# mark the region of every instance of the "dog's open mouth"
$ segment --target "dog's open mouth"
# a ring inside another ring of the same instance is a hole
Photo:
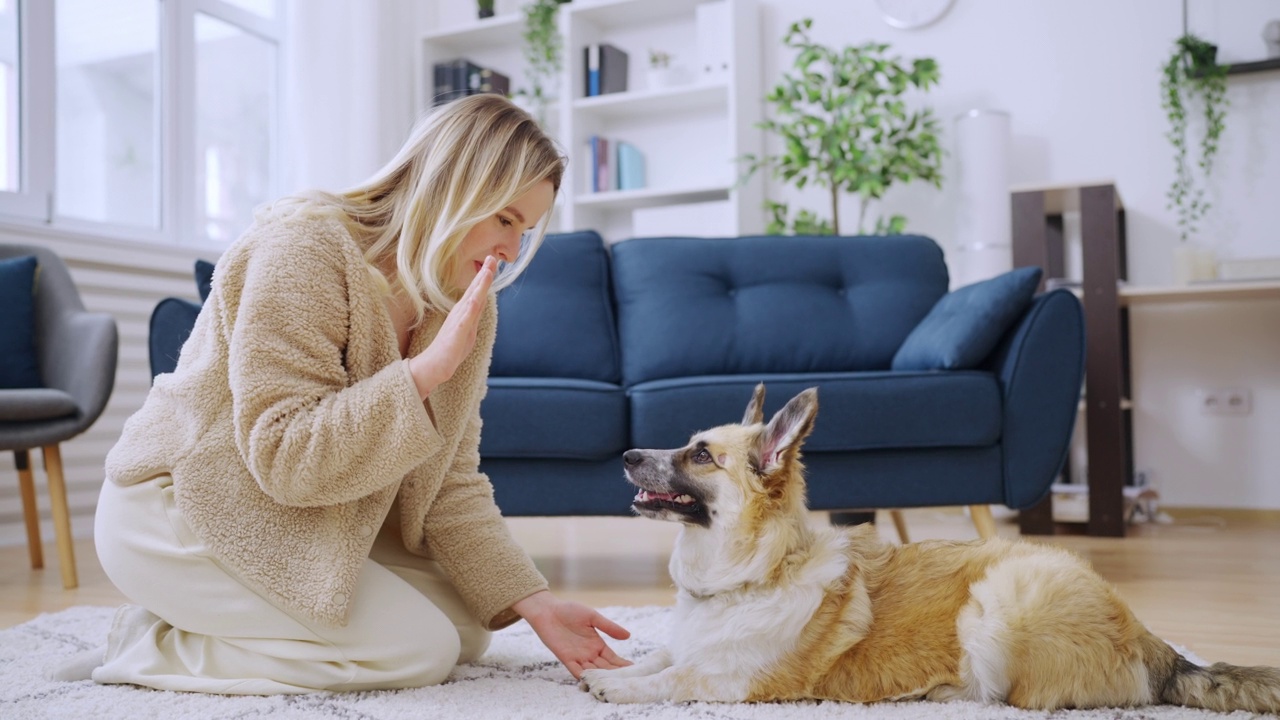
[[[659,493],[640,489],[633,500],[633,504],[637,509],[658,510],[666,509],[686,513],[694,512],[700,509],[701,502],[692,495],[685,493]]]

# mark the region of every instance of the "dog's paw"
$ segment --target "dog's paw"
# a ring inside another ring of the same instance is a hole
[[[579,687],[601,702],[614,703],[626,703],[639,702],[640,700],[629,697],[627,690],[627,678],[612,676],[613,671],[600,669],[585,670],[580,680]]]

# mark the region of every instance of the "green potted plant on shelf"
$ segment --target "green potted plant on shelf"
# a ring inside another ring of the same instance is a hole
[[[1174,149],[1174,177],[1167,193],[1168,207],[1176,211],[1180,239],[1186,243],[1195,233],[1199,222],[1211,206],[1205,197],[1205,187],[1211,175],[1224,125],[1227,106],[1226,93],[1227,66],[1216,63],[1216,47],[1192,34],[1184,34],[1175,41],[1173,50],[1162,69],[1161,80],[1161,101],[1169,122],[1169,130],[1166,135]],[[1201,133],[1193,165],[1189,133],[1189,118],[1197,110],[1203,122],[1197,129]]]
[[[520,90],[517,95],[531,101],[533,113],[541,125],[547,127],[547,107],[554,96],[562,66],[562,40],[558,26],[559,2],[555,0],[533,0],[524,6],[523,54],[526,66],[526,76],[530,88]]]
[[[495,0],[477,0],[478,13],[478,17],[482,19],[484,18],[493,17],[495,13],[494,8],[494,4]]]
[[[840,234],[839,204],[841,193],[852,193],[860,198],[854,229],[859,233],[868,233],[868,210],[892,185],[920,180],[940,188],[943,151],[939,143],[939,124],[930,108],[909,110],[905,96],[911,90],[927,91],[939,81],[938,63],[928,57],[906,61],[888,54],[888,44],[874,43],[835,49],[814,42],[808,34],[813,22],[808,18],[791,25],[784,38],[785,45],[797,52],[790,71],[766,95],[775,117],[758,125],[781,139],[783,153],[761,157],[746,155],[747,177],[765,167],[776,177],[801,189],[812,184],[829,191],[831,219],[801,208],[792,220],[788,203],[766,201],[770,233]],[[900,215],[877,218],[871,228],[876,234],[899,234],[905,229],[906,219]]]

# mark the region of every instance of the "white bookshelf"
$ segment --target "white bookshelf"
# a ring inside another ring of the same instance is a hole
[[[549,113],[549,129],[571,160],[554,222],[556,230],[595,229],[611,242],[635,236],[633,216],[637,210],[710,202],[687,234],[749,234],[762,232],[764,224],[762,177],[740,182],[742,166],[734,159],[763,152],[763,132],[755,126],[761,119],[760,23],[756,0],[713,0],[726,5],[729,72],[706,78],[699,70],[697,7],[708,0],[574,0],[559,9],[564,62],[556,106]],[[430,109],[433,63],[461,57],[511,76],[513,91],[526,86],[521,52],[523,17],[517,6],[499,4],[499,16],[482,20],[460,13],[457,0],[437,0],[433,22],[417,43],[416,108]],[[646,188],[592,193],[586,183],[589,158],[585,150],[592,134],[632,144],[645,156]],[[585,98],[583,47],[597,42],[608,42],[628,53],[628,91]],[[690,70],[691,84],[652,89],[647,83],[649,50],[663,50]]]

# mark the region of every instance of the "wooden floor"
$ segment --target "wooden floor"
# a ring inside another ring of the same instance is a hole
[[[1280,665],[1280,515],[1273,513],[1183,511],[1170,524],[1133,526],[1127,539],[1106,539],[1070,536],[1034,539],[1063,545],[1086,556],[1105,578],[1114,583],[1149,629],[1167,640],[1184,646],[1208,660],[1247,665]],[[513,534],[529,551],[558,594],[598,607],[672,604],[674,594],[665,568],[677,530],[674,525],[640,518],[511,518]],[[52,544],[46,546],[46,570],[30,570],[25,546],[0,548],[0,627],[10,627],[43,613],[83,604],[115,605],[124,601],[99,568],[90,541],[77,543],[80,588],[63,591]],[[912,541],[931,538],[968,539],[977,537],[965,516],[951,509],[919,509],[906,512]],[[1017,536],[1016,525],[1004,521],[999,528],[1003,536]],[[884,536],[896,539],[886,516],[879,525]]]

